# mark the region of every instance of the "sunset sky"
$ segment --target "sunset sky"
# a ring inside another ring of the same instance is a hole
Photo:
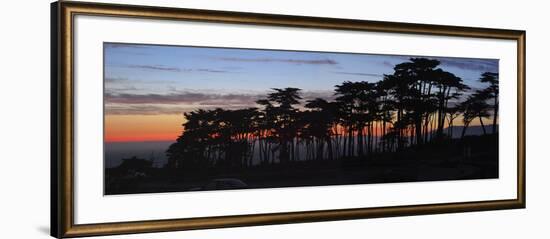
[[[104,43],[104,62],[105,138],[106,142],[151,141],[174,141],[182,132],[183,113],[198,109],[212,109],[216,108],[235,109],[256,106],[255,101],[266,95],[270,88],[296,87],[302,89],[304,100],[318,98],[333,99],[334,86],[345,81],[363,81],[376,82],[382,79],[383,74],[392,74],[394,65],[408,60],[411,56],[397,56],[341,53],[306,52],[218,48],[145,45],[110,43]],[[485,71],[498,72],[498,59],[476,59],[429,57],[441,61],[440,67],[455,74],[474,90],[486,87],[477,78]]]

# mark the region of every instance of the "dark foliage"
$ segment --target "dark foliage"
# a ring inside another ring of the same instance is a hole
[[[479,90],[470,95],[462,102],[458,102],[470,88],[457,76],[438,67],[440,61],[424,58],[411,58],[409,61],[396,65],[393,74],[384,76],[383,80],[375,83],[346,81],[335,87],[335,102],[329,102],[320,98],[308,101],[302,106],[301,90],[297,88],[275,88],[263,99],[256,101],[259,107],[239,110],[198,110],[184,114],[186,121],[183,125],[184,131],[167,152],[169,160],[168,167],[194,169],[210,167],[239,168],[253,166],[255,159],[261,164],[287,163],[292,161],[315,160],[334,160],[353,157],[359,157],[366,160],[376,153],[387,152],[396,152],[412,146],[421,145],[448,137],[453,133],[444,131],[445,126],[452,130],[454,120],[462,116],[464,125],[462,137],[472,121],[478,118],[486,134],[483,119],[491,116],[488,111],[491,107],[487,102],[493,99],[493,128],[492,133],[496,133],[498,102],[498,74],[489,72],[483,73],[479,81],[490,84],[486,89]]]

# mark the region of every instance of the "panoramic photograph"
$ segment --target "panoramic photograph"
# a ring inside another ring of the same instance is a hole
[[[358,53],[325,52],[112,43],[104,43],[104,195],[145,193],[184,192],[291,187],[486,179],[499,178],[498,142],[499,108],[499,60],[434,56],[389,55]]]

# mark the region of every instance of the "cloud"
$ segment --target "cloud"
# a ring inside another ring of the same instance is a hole
[[[107,105],[105,108],[105,114],[108,115],[169,115],[182,114],[185,112],[189,112],[198,109],[208,110],[212,110],[221,107],[217,106],[202,106],[198,107],[193,105],[186,106],[172,105],[158,105],[152,104],[130,105],[124,104],[118,105]],[[254,107],[247,105],[232,105],[228,106],[224,106],[223,109],[229,109],[233,110],[251,107]]]
[[[117,87],[105,88],[105,89],[106,94],[119,94],[120,92],[137,91],[141,90],[141,89],[131,85],[124,85],[126,86]]]
[[[167,94],[129,94],[125,93],[119,94],[112,94],[105,92],[105,110],[106,114],[130,115],[145,115],[168,114],[179,114],[199,109],[213,109],[217,108],[232,109],[239,109],[251,107],[256,107],[255,101],[260,98],[260,95],[236,94],[216,94],[197,92],[179,92]]]
[[[228,71],[215,69],[203,68],[192,69],[190,68],[182,68],[169,66],[159,65],[127,65],[123,67],[136,69],[153,70],[159,71],[176,72],[197,72],[218,73],[226,73],[230,71]]]
[[[170,114],[180,114],[188,109],[182,107],[178,107],[172,106],[168,107],[160,105],[148,105],[140,104],[142,105],[120,104],[109,104],[105,106],[105,114],[108,115],[147,115]]]
[[[317,59],[313,60],[301,59],[290,59],[268,58],[247,58],[227,57],[223,57],[221,58],[216,58],[219,60],[227,61],[248,62],[262,62],[269,63],[276,62],[280,63],[301,64],[322,65],[336,65],[339,63],[331,59]]]
[[[218,73],[225,73],[229,71],[222,70],[218,70],[210,69],[200,68],[202,69],[197,69],[193,70],[189,69],[185,71],[194,71],[203,72]]]
[[[464,70],[483,71],[498,72],[499,64],[498,60],[484,59],[463,59],[455,58],[457,59],[449,58],[437,58],[441,63],[442,66],[453,67],[458,68]]]
[[[110,48],[114,49],[119,48],[130,48],[143,49],[148,47],[144,45],[135,44],[121,43],[120,43],[104,43],[104,47],[106,48]]]
[[[180,72],[181,70],[180,68],[176,67],[171,67],[160,65],[128,65],[125,67],[130,68],[139,69],[154,70],[163,71],[176,72]]]
[[[213,109],[217,108],[230,109],[240,109],[252,107],[258,107],[255,101],[266,97],[267,92],[257,92],[249,94],[227,93],[229,94],[217,94],[202,92],[180,91],[174,93],[164,94],[132,94],[128,93],[114,94],[107,92],[105,94],[105,108],[106,114],[146,115],[165,114],[179,114],[198,109]],[[335,99],[333,91],[307,91],[302,93],[302,103],[318,98],[322,98],[330,101]]]
[[[105,82],[108,83],[116,83],[127,82],[128,80],[127,78],[117,77],[105,77]]]
[[[361,76],[378,77],[383,77],[383,75],[379,74],[368,73],[354,72],[344,72],[336,71],[332,73],[339,74],[350,75]]]
[[[132,44],[116,43],[105,43],[104,45],[104,49],[106,53],[112,53],[116,52],[116,54],[134,55],[143,56],[148,56],[152,54],[146,50],[148,50],[148,46]]]
[[[239,94],[214,94],[195,92],[182,92],[166,94],[129,94],[125,93],[117,94],[111,94],[107,92],[105,95],[105,99],[106,103],[133,104],[197,104],[202,105],[219,104],[223,105],[234,104],[240,104],[244,102],[254,103],[260,96],[259,95]]]

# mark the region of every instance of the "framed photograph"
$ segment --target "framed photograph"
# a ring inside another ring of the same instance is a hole
[[[51,230],[54,237],[71,237],[351,219],[525,208],[525,31],[295,16],[75,2],[52,3],[52,83]]]

